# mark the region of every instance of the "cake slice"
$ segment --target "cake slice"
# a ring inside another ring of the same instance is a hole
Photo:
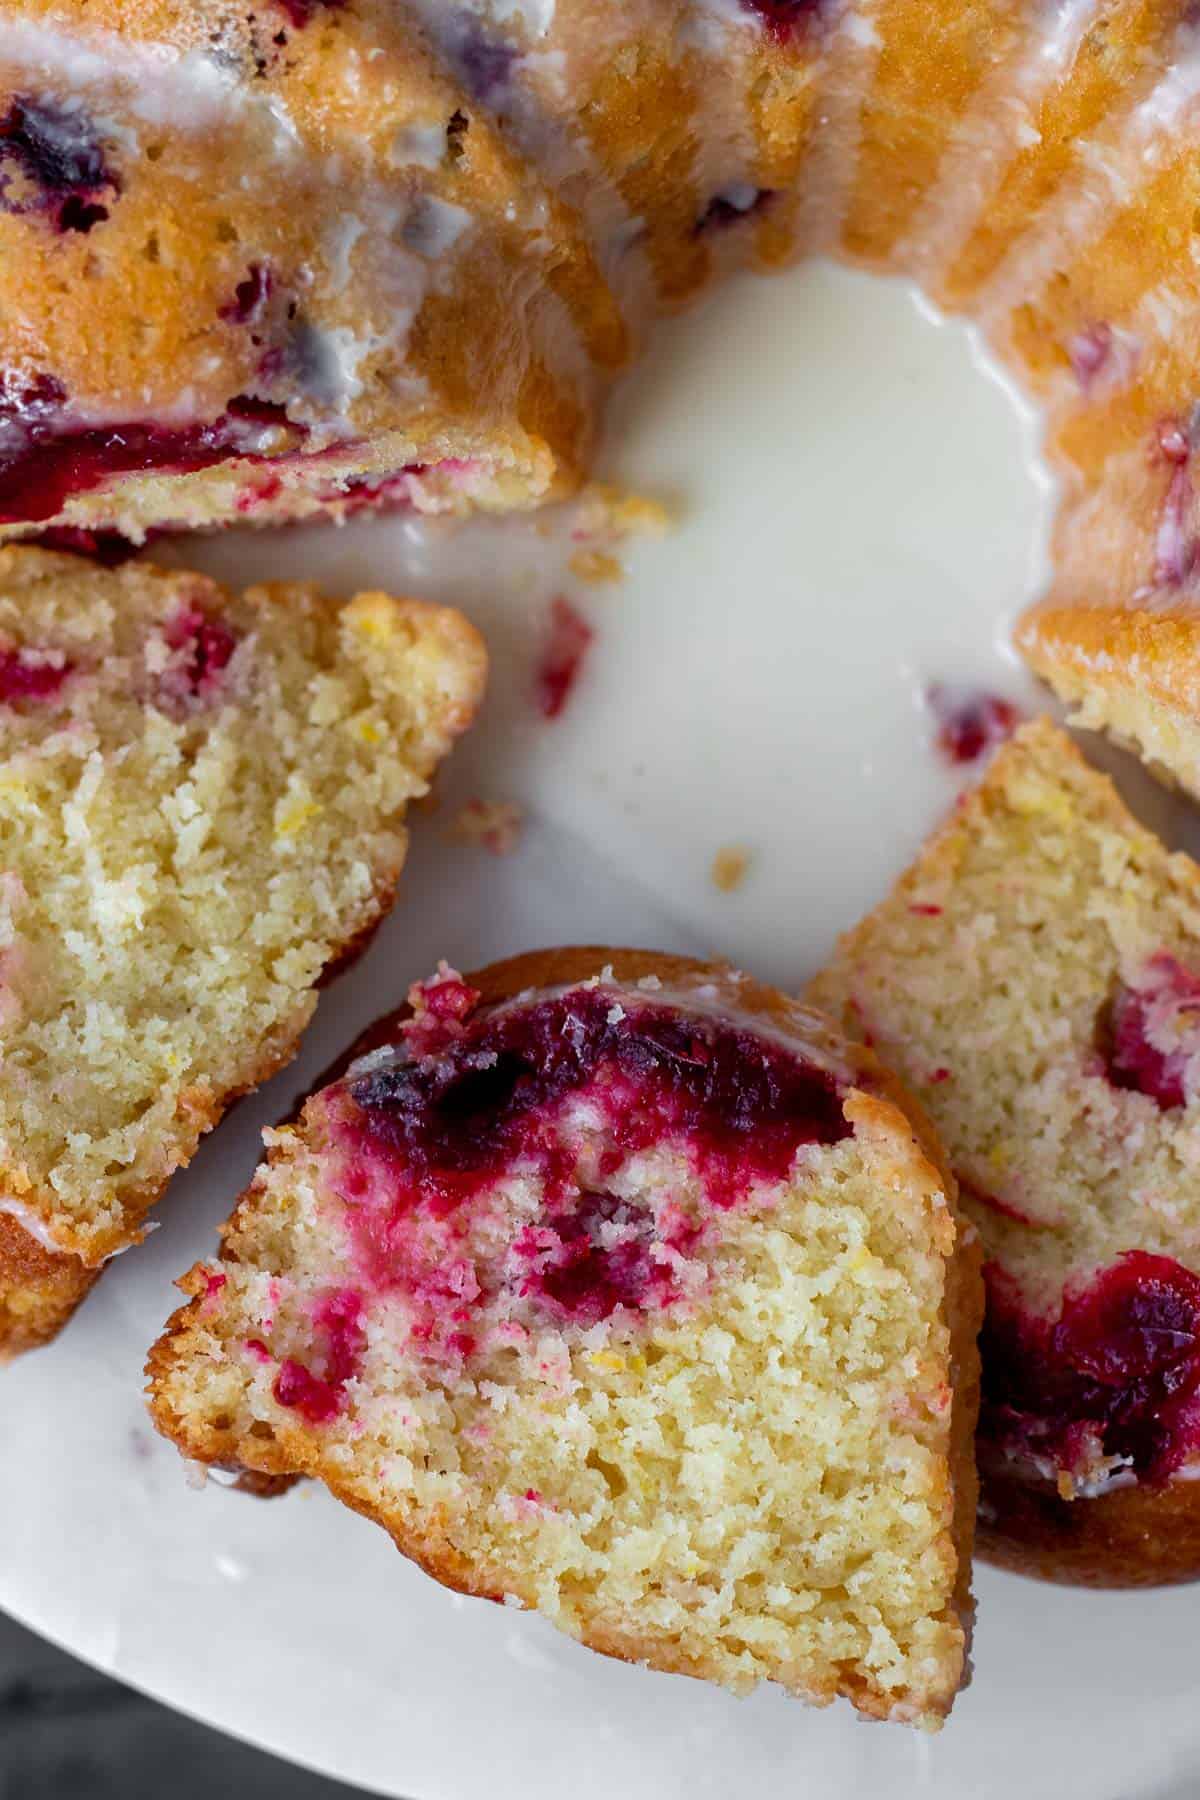
[[[136,542],[163,528],[336,516],[390,504],[437,512],[530,505],[570,488],[586,463],[598,390],[626,356],[626,325],[572,208],[544,186],[477,99],[437,68],[402,9],[378,0],[162,0],[135,7],[118,0],[8,0],[0,9],[0,539],[62,529],[117,532]]]
[[[291,1059],[324,975],[364,943],[389,905],[406,848],[402,815],[475,710],[484,676],[484,648],[457,612],[371,593],[340,605],[305,586],[258,588],[237,599],[204,578],[135,564],[107,573],[73,557],[15,548],[0,551],[0,1343],[0,1355],[24,1350],[53,1336],[108,1259],[143,1236],[145,1213],[231,1101]]]
[[[1053,598],[1029,609],[1018,624],[1015,643],[1029,664],[1073,710],[1071,722],[1085,729],[1103,730],[1117,742],[1134,750],[1160,778],[1200,799],[1200,613],[1185,604],[1159,608],[1106,605],[1075,605]]]
[[[978,1446],[982,1482],[981,1547],[991,1558],[1053,1578],[1108,1584],[1148,1584],[1200,1575],[1200,1188],[1200,868],[1169,852],[1128,813],[1108,779],[1090,769],[1058,727],[1040,720],[1021,728],[883,903],[846,937],[809,992],[898,1069],[935,1119],[985,1250],[988,1294]]]
[[[767,1678],[818,1704],[843,1693],[867,1714],[936,1726],[963,1680],[968,1618],[980,1281],[975,1251],[925,1125],[877,1064],[793,1002],[728,970],[658,954],[588,949],[534,953],[465,980],[444,969],[366,1037],[291,1124],[267,1135],[268,1158],[224,1229],[221,1260],[196,1266],[181,1285],[193,1298],[172,1320],[148,1362],[153,1418],[189,1458],[270,1475],[314,1475],[448,1587],[532,1608],[598,1651],[745,1690]]]

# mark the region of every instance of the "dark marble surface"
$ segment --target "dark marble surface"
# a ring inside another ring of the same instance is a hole
[[[361,1793],[256,1752],[167,1710],[78,1663],[0,1614],[0,1800],[285,1800],[355,1800]]]

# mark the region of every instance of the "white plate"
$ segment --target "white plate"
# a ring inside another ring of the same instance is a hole
[[[1047,496],[1033,474],[1032,425],[975,362],[964,335],[923,318],[905,291],[825,268],[732,286],[669,331],[620,397],[609,460],[626,478],[684,503],[678,531],[635,550],[622,587],[574,591],[598,629],[593,656],[563,719],[547,724],[529,706],[530,658],[569,545],[526,524],[448,531],[399,522],[187,546],[185,555],[227,577],[316,574],[346,591],[368,582],[458,597],[491,637],[497,667],[487,714],[452,765],[440,813],[418,818],[401,905],[363,964],[326,996],[300,1062],[223,1125],[172,1191],[150,1243],[116,1264],[58,1345],[15,1366],[0,1381],[0,1605],[93,1663],[224,1729],[353,1782],[415,1800],[634,1800],[750,1794],[967,1800],[973,1796],[1165,1800],[1200,1783],[1194,1590],[1107,1596],[1053,1589],[981,1569],[975,1679],[940,1740],[858,1724],[846,1707],[812,1713],[768,1690],[747,1700],[589,1655],[534,1617],[450,1596],[397,1556],[383,1534],[311,1489],[268,1504],[188,1482],[178,1455],[150,1431],[140,1403],[142,1357],[173,1304],[172,1279],[212,1246],[214,1228],[254,1165],[258,1132],[358,1029],[444,955],[464,966],[549,941],[605,941],[720,952],[783,984],[813,969],[838,930],[874,901],[955,792],[915,697],[929,679],[964,678],[1033,698],[1004,645],[1009,617],[1040,579]],[[522,801],[531,818],[517,853],[503,860],[447,841],[446,822],[469,796]],[[743,888],[720,895],[708,879],[713,853],[732,843],[754,856]],[[1152,788],[1141,794],[1157,823],[1179,823]]]

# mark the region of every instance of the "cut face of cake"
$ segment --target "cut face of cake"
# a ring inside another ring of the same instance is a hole
[[[896,1068],[933,1115],[984,1243],[988,1297],[979,1442],[984,1550],[1002,1560],[1060,1578],[1127,1584],[1183,1578],[1200,1570],[1200,1197],[1194,1174],[1200,1150],[1200,870],[1145,831],[1057,728],[1042,720],[1022,728],[881,906],[843,939],[829,968],[813,982],[809,997],[838,1016]]]
[[[277,0],[168,0],[132,6],[121,0],[2,0],[0,29],[0,538],[59,528],[117,531],[135,542],[162,528],[352,513],[388,503],[435,511],[531,504],[571,485],[587,451],[597,384],[625,355],[625,325],[570,206],[546,189],[472,98],[441,72],[398,7],[369,0],[287,7]]]
[[[1015,642],[1030,665],[1072,709],[1072,722],[1083,728],[1105,731],[1117,742],[1133,749],[1159,777],[1200,799],[1200,615],[1190,608],[1161,609],[1072,605],[1052,599],[1028,610],[1019,623]]]
[[[303,586],[255,589],[238,600],[204,578],[136,565],[106,573],[74,558],[12,548],[0,552],[0,1228],[0,1355],[52,1336],[108,1257],[138,1240],[146,1211],[231,1101],[288,1061],[313,1010],[321,976],[365,942],[389,904],[407,847],[402,816],[478,705],[485,657],[475,632],[456,612],[372,593],[340,605]]]
[[[225,1228],[221,1261],[196,1267],[182,1285],[193,1296],[150,1355],[154,1420],[192,1459],[271,1474],[305,1473],[387,1529],[401,1550],[450,1587],[535,1608],[593,1649],[744,1690],[767,1678],[819,1704],[844,1693],[866,1714],[936,1725],[964,1677],[973,1489],[974,1343],[982,1297],[976,1256],[923,1123],[909,1116],[889,1076],[800,1006],[731,972],[651,953],[578,950],[531,954],[464,980],[445,969],[367,1037],[294,1123],[266,1136],[270,1155]]]

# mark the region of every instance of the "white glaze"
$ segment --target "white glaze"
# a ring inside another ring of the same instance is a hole
[[[62,1246],[53,1235],[39,1213],[15,1199],[0,1196],[0,1212],[13,1217],[25,1232],[43,1248],[55,1254],[64,1254]]]

